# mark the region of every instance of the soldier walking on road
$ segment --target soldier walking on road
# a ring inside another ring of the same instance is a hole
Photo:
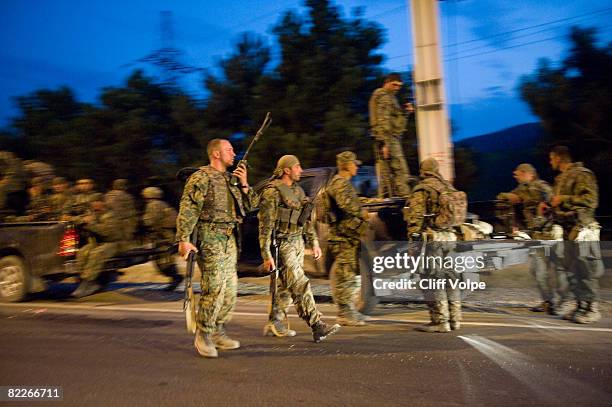
[[[240,165],[233,173],[239,180],[239,185],[232,185],[227,168],[233,165],[236,155],[229,141],[221,139],[213,139],[206,145],[210,164],[202,167],[190,176],[184,188],[177,220],[177,230],[176,239],[179,243],[179,254],[185,258],[191,250],[197,252],[197,262],[201,272],[201,292],[196,332],[194,344],[196,349],[201,356],[213,358],[218,356],[217,349],[226,350],[239,348],[241,343],[226,336],[224,325],[229,321],[236,302],[237,288],[237,264],[239,240],[237,236],[239,226],[247,211],[256,206],[256,196],[247,181],[247,169]],[[194,228],[198,235],[197,248],[189,241]]]
[[[465,220],[457,219],[465,216],[467,205],[464,193],[458,191],[446,180],[439,174],[439,163],[433,158],[428,158],[421,163],[420,168],[421,181],[415,188],[409,201],[408,226],[408,234],[409,240],[414,236],[420,236],[426,246],[427,257],[443,259],[451,253],[457,237],[453,227]],[[458,279],[458,274],[452,269],[445,268],[442,264],[434,261],[432,265],[426,266],[420,278],[439,281],[446,280],[445,288],[425,290],[424,294],[429,308],[431,322],[416,329],[425,332],[447,332],[460,329],[460,323],[462,319],[461,304],[461,294],[459,289],[451,287],[449,280]],[[444,206],[442,198],[445,194],[445,201],[452,200],[454,205]],[[448,213],[449,208],[454,208],[458,213]]]
[[[338,172],[326,187],[329,205],[328,222],[330,226],[328,243],[328,247],[335,260],[332,268],[333,284],[333,298],[338,307],[338,318],[337,322],[341,325],[360,326],[365,324],[367,317],[356,310],[355,299],[359,286],[356,280],[359,261],[358,255],[361,237],[367,228],[368,214],[361,206],[357,193],[350,181],[357,173],[358,167],[361,163],[353,152],[345,151],[336,156]]]
[[[303,211],[308,200],[303,190],[297,183],[301,178],[302,169],[298,159],[292,155],[285,155],[279,159],[271,181],[262,192],[259,215],[259,240],[264,270],[271,271],[280,268],[279,278],[280,286],[271,300],[271,309],[268,323],[264,329],[264,335],[269,331],[276,336],[294,336],[295,332],[282,325],[289,305],[293,302],[299,315],[312,329],[314,341],[319,342],[339,329],[340,325],[328,326],[321,320],[321,314],[317,309],[308,279],[303,272],[305,240],[307,246],[313,249],[315,259],[320,259],[321,251],[311,217],[304,216]],[[273,232],[278,243],[279,256],[281,264],[276,265],[271,252]]]
[[[595,211],[598,206],[598,187],[595,175],[580,162],[572,162],[572,158],[568,148],[564,146],[557,146],[550,151],[549,156],[552,169],[561,172],[555,179],[550,207],[552,207],[555,221],[563,227],[565,269],[568,276],[570,288],[576,298],[577,304],[575,309],[562,317],[577,323],[586,324],[598,321],[602,317],[598,308],[599,292],[599,278],[604,274],[604,269],[599,241],[600,235],[600,226],[595,219]]]
[[[162,190],[156,187],[147,187],[142,192],[142,196],[146,200],[146,204],[142,219],[142,223],[147,229],[147,238],[159,252],[153,259],[160,272],[172,279],[166,290],[173,291],[182,282],[183,278],[179,273],[176,266],[174,258],[169,249],[174,241],[176,221],[176,210],[162,200],[163,193]]]
[[[385,79],[383,87],[376,89],[369,100],[369,115],[371,131],[376,143],[376,164],[379,181],[379,189],[382,193],[382,197],[396,196],[408,197],[410,193],[409,180],[409,171],[401,144],[401,136],[405,133],[407,120],[406,115],[414,110],[413,106],[409,102],[403,109],[399,104],[396,95],[403,83],[401,77],[398,73],[390,73]]]
[[[512,192],[498,194],[497,198],[513,206],[521,205],[524,223],[528,233],[532,239],[547,240],[552,239],[552,226],[538,211],[539,205],[543,202],[549,202],[553,190],[548,183],[543,180],[539,179],[537,172],[531,164],[523,163],[518,166],[514,172],[514,176],[519,185]],[[546,312],[551,315],[556,315],[558,309],[563,308],[563,304],[567,303],[569,293],[567,279],[562,262],[562,244],[552,245],[550,255],[546,257],[546,252],[544,248],[533,249],[530,255],[530,270],[534,276],[543,301],[540,305],[530,308],[534,312]],[[555,290],[559,296],[559,303],[555,306]],[[554,279],[549,279],[549,268],[553,271]]]

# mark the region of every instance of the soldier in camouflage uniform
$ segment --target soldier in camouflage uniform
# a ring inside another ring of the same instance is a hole
[[[21,215],[26,207],[28,199],[26,190],[27,186],[27,177],[22,163],[20,159],[12,153],[7,151],[0,151],[0,216],[2,211],[9,211]]]
[[[497,199],[507,202],[511,205],[522,205],[522,211],[525,227],[533,239],[549,240],[550,233],[546,233],[551,227],[545,218],[538,213],[538,208],[541,202],[549,202],[552,190],[549,184],[539,178],[536,170],[531,164],[523,163],[518,166],[514,172],[514,176],[519,184],[512,192],[498,194]],[[562,262],[562,245],[553,245],[549,256],[545,256],[547,251],[543,248],[534,249],[530,254],[530,270],[534,276],[543,301],[540,305],[530,308],[534,312],[546,312],[551,315],[556,315],[556,309],[554,301],[556,291],[560,297],[559,304],[561,308],[568,298],[568,284]],[[549,268],[553,271],[554,279],[549,279]]]
[[[52,182],[53,186],[53,193],[51,196],[51,206],[54,220],[68,220],[74,204],[74,199],[73,195],[70,191],[69,184],[65,178],[61,177],[55,177]]]
[[[413,111],[412,104],[407,104],[403,109],[399,104],[395,95],[402,85],[401,75],[393,73],[386,77],[383,87],[376,89],[369,100],[369,116],[372,135],[376,141],[377,159],[376,167],[379,173],[379,189],[382,193],[382,197],[397,196],[406,197],[410,194],[409,179],[409,169],[406,162],[401,143],[401,137],[406,130],[406,114]]]
[[[358,267],[358,254],[361,236],[367,228],[368,212],[362,208],[356,191],[350,181],[357,173],[358,167],[361,163],[353,152],[346,151],[337,155],[336,159],[338,172],[326,187],[327,198],[330,205],[328,217],[329,229],[328,247],[335,260],[333,268],[333,298],[339,309],[337,322],[341,325],[364,326],[367,317],[356,310],[355,303],[356,294],[359,288],[356,278]]]
[[[595,218],[595,211],[598,206],[598,187],[595,175],[580,162],[573,162],[568,147],[558,146],[551,150],[549,155],[551,167],[561,173],[554,179],[553,196],[550,202],[556,222],[563,227],[564,239],[564,259],[570,287],[577,301],[577,307],[562,317],[574,322],[584,324],[596,322],[601,318],[598,303],[599,278],[603,275],[604,271],[599,240],[600,227]]]
[[[113,206],[115,215],[117,215],[123,226],[127,241],[132,241],[134,238],[138,224],[138,218],[135,205],[135,201],[132,195],[127,192],[127,179],[117,179],[113,181],[112,188],[107,194],[107,199],[111,204]]]
[[[146,200],[146,204],[142,219],[142,223],[147,229],[147,238],[160,253],[154,257],[154,261],[160,272],[172,279],[166,290],[171,292],[182,282],[183,278],[179,273],[175,264],[174,257],[169,250],[174,241],[176,220],[176,213],[174,209],[161,199],[163,194],[162,190],[156,187],[147,187],[142,192],[142,196]]]
[[[228,337],[223,326],[230,320],[235,304],[237,292],[237,269],[239,225],[247,212],[256,206],[256,196],[247,181],[247,169],[240,165],[234,172],[240,183],[235,186],[230,183],[230,175],[226,169],[234,164],[235,153],[229,141],[215,138],[208,143],[207,150],[210,164],[201,168],[190,176],[185,186],[181,200],[177,223],[176,239],[179,243],[179,255],[186,257],[191,250],[197,252],[197,262],[201,271],[201,293],[194,346],[201,356],[214,358],[218,356],[217,349],[239,349],[240,343]],[[198,231],[197,248],[189,241],[194,230]]]
[[[312,248],[315,259],[320,259],[321,252],[314,227],[314,222],[304,217],[303,211],[308,200],[303,190],[297,183],[300,179],[302,171],[298,158],[292,155],[285,155],[279,159],[271,181],[262,192],[259,214],[259,240],[264,270],[271,271],[279,267],[279,275],[280,285],[272,301],[268,324],[264,327],[264,334],[270,332],[276,336],[292,336],[296,333],[283,325],[289,305],[293,302],[300,317],[311,327],[315,342],[319,342],[340,329],[339,325],[328,327],[321,319],[321,314],[317,309],[308,279],[303,271],[304,255],[304,237],[308,247]],[[271,249],[274,238],[278,243],[278,253],[281,264],[276,265]]]
[[[20,220],[29,221],[48,221],[53,219],[53,216],[50,195],[44,190],[44,180],[40,177],[36,177],[31,180],[31,186],[28,191],[29,195],[29,202],[26,213],[26,216],[21,218]]]
[[[102,194],[95,194],[92,199],[90,212],[82,218],[85,230],[90,234],[87,244],[80,249],[77,255],[77,264],[82,282],[72,295],[78,298],[90,295],[100,290],[102,286],[97,280],[104,267],[105,262],[126,248],[125,235],[123,226],[114,212],[108,197],[104,198]]]
[[[439,165],[435,158],[428,158],[420,163],[420,173],[421,181],[415,188],[408,204],[409,210],[407,216],[409,241],[416,236],[426,236],[427,244],[426,252],[427,256],[444,258],[450,254],[453,242],[458,239],[453,228],[442,228],[435,226],[434,218],[427,215],[439,213],[440,203],[440,192],[455,188],[441,176],[439,169]],[[458,275],[454,270],[435,265],[429,268],[425,267],[421,279],[443,279],[447,281],[445,289],[437,289],[423,290],[428,306],[431,320],[429,324],[417,328],[417,330],[425,332],[447,332],[460,329],[460,323],[462,319],[461,304],[461,294],[459,289],[452,289],[447,280],[456,279]]]
[[[79,218],[85,215],[89,211],[94,198],[99,197],[98,193],[94,190],[95,184],[92,179],[80,179],[76,181],[72,212],[73,219],[76,223],[80,223]]]

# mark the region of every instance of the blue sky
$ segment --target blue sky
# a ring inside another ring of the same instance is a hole
[[[95,102],[102,87],[120,85],[134,67],[133,63],[160,46],[160,11],[172,10],[174,25],[174,46],[185,52],[183,63],[214,70],[217,61],[231,52],[239,34],[245,30],[261,34],[274,47],[271,28],[288,8],[303,12],[302,2],[297,0],[185,1],[137,0],[126,1],[28,0],[3,0],[0,4],[0,124],[4,125],[16,113],[11,98],[41,88],[71,87],[82,101]],[[442,38],[447,95],[453,122],[459,129],[455,139],[487,133],[517,124],[538,120],[518,96],[517,85],[521,75],[532,73],[543,56],[558,62],[568,48],[566,36],[571,25],[591,26],[600,28],[600,40],[612,41],[612,0],[573,1],[547,0],[517,1],[487,0],[448,0],[440,3]],[[365,7],[365,17],[380,24],[385,29],[387,42],[381,51],[387,58],[384,64],[389,70],[403,70],[413,63],[408,2],[404,0],[341,0],[334,3],[340,6],[345,16],[355,7]],[[204,97],[200,76],[194,75],[183,83],[195,96]]]

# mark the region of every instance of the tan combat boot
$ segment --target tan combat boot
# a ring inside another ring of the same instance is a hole
[[[291,337],[296,336],[296,331],[288,328],[281,321],[277,320],[272,320],[274,321],[270,321],[264,326],[263,333],[264,336],[272,335],[278,337]]]
[[[218,353],[214,343],[212,339],[212,334],[203,332],[197,328],[194,343],[194,345],[197,351],[201,356],[209,358],[218,358]]]
[[[574,317],[574,322],[581,324],[588,324],[596,322],[601,319],[601,314],[599,311],[598,303],[594,302],[587,302],[583,312],[578,314]]]
[[[220,350],[231,350],[240,348],[240,342],[232,339],[228,337],[222,325],[220,325],[217,331],[212,335],[212,339],[215,347]]]

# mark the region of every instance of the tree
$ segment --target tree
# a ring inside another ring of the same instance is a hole
[[[594,170],[600,182],[611,177],[612,173],[609,163],[612,158],[612,119],[609,114],[612,109],[612,80],[609,75],[612,70],[612,43],[598,47],[595,29],[585,29],[573,27],[569,37],[572,45],[566,58],[555,68],[550,60],[544,59],[540,61],[536,72],[521,79],[520,88],[521,94],[536,115],[540,117],[545,133],[544,142],[540,147],[544,156],[553,144],[563,144],[569,146],[576,159],[586,161],[586,165]],[[600,209],[611,208],[612,194],[608,189],[601,188]]]

